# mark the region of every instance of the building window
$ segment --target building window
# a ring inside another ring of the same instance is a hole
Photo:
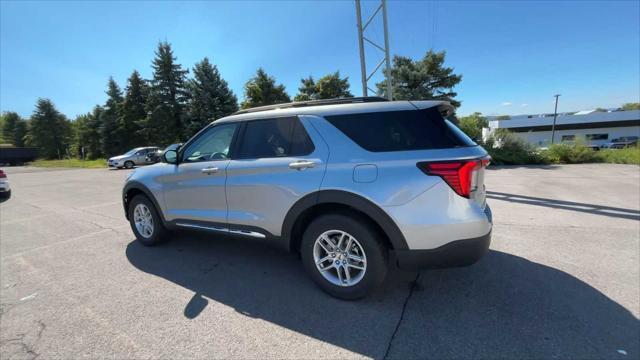
[[[574,141],[575,139],[575,135],[562,135],[561,140],[561,141],[565,142],[563,141]]]
[[[608,134],[587,134],[586,137],[587,140],[607,140],[608,138]]]

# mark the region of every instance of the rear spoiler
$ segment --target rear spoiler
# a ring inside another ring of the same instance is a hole
[[[435,107],[439,110],[442,116],[446,118],[454,114],[455,109],[448,101],[440,100],[420,100],[416,101],[409,101],[409,103],[413,105],[416,109],[425,109]]]

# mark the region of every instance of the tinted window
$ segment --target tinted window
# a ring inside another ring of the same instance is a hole
[[[608,138],[608,134],[587,134],[586,137],[587,140],[607,140]]]
[[[466,146],[475,146],[476,144],[450,122],[445,120],[436,108],[408,111],[400,111],[327,116],[327,120],[360,146],[368,151],[379,152],[436,149]]]
[[[219,160],[228,158],[230,146],[235,132],[238,125],[236,122],[229,124],[225,124],[212,127],[207,130],[190,144],[187,147],[183,153],[183,162],[193,162]]]
[[[265,158],[295,156],[307,155],[313,151],[314,147],[303,126],[297,118],[277,118],[275,119],[270,119],[251,121],[247,122],[243,134],[243,138],[238,153],[238,158],[250,159],[257,158]]]

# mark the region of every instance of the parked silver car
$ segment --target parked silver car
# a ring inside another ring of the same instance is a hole
[[[147,153],[158,151],[159,147],[138,147],[140,148],[135,148],[129,151],[123,155],[112,157],[108,159],[108,167],[125,168],[132,168],[137,165],[146,165],[154,163],[147,158]]]
[[[480,259],[489,247],[492,227],[491,211],[485,201],[484,173],[489,161],[487,153],[444,117],[453,110],[445,101],[388,101],[378,98],[354,98],[286,104],[245,110],[210,124],[177,150],[166,150],[161,164],[135,170],[127,180],[123,190],[124,212],[138,241],[147,246],[168,238],[172,229],[195,229],[216,233],[264,239],[289,251],[299,252],[304,266],[314,281],[329,294],[344,299],[364,297],[385,279],[390,259],[395,259],[402,269],[419,269],[469,265]]]

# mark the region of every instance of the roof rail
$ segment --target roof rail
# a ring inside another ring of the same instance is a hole
[[[279,109],[314,106],[344,104],[361,103],[374,102],[383,102],[388,100],[384,98],[372,96],[373,97],[362,97],[340,98],[316,100],[304,101],[278,104],[256,107],[237,111],[233,115],[258,112]]]

